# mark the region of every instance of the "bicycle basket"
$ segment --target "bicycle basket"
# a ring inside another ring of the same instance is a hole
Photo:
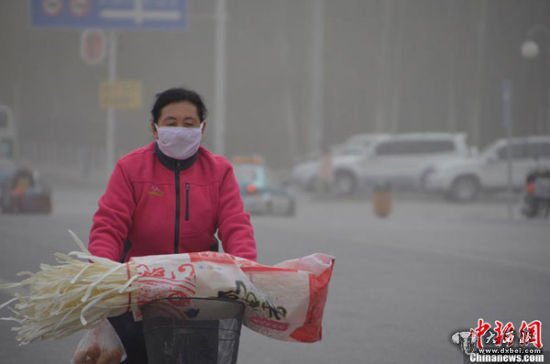
[[[244,306],[241,302],[217,299],[197,298],[171,298],[154,301],[142,307],[143,319],[143,327],[148,359],[148,363],[163,364],[233,364],[237,363],[239,340],[244,310]]]

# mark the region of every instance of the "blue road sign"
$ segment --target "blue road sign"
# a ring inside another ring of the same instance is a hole
[[[185,28],[186,22],[185,14],[186,0],[30,0],[31,22],[32,26],[58,28],[96,28],[140,30],[140,29],[179,30]]]

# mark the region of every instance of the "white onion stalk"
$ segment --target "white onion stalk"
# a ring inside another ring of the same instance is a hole
[[[0,289],[16,290],[12,299],[1,305],[0,309],[16,303],[11,310],[13,316],[1,318],[4,320],[13,321],[21,325],[12,329],[17,332],[17,339],[21,345],[27,344],[37,339],[57,339],[74,333],[85,328],[93,327],[107,317],[120,315],[128,310],[128,295],[139,288],[131,286],[137,277],[135,275],[129,280],[125,265],[103,258],[92,256],[73,232],[69,231],[82,251],[67,254],[55,253],[57,265],[41,264],[38,273],[25,272],[21,274],[28,277],[17,283],[8,283],[0,284]]]

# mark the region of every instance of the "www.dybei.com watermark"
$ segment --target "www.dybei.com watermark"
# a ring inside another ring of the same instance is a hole
[[[458,346],[459,350],[464,354],[464,359],[465,363],[544,363],[544,358],[542,336],[542,323],[538,319],[530,322],[522,321],[517,330],[512,322],[503,323],[503,322],[496,320],[493,325],[481,318],[477,322],[477,326],[468,330],[455,332],[451,337],[451,342]]]

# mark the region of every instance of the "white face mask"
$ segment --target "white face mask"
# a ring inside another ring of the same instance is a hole
[[[180,127],[160,127],[155,124],[158,135],[157,143],[161,151],[166,155],[174,159],[183,160],[191,157],[198,151],[200,144],[202,135],[203,123],[201,123],[199,127],[192,128]]]

